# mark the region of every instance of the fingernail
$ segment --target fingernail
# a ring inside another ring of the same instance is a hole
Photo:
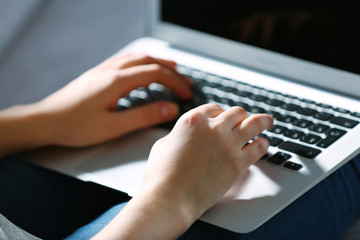
[[[273,117],[269,115],[270,119],[269,117],[270,121],[269,119],[269,125],[270,127],[268,128],[273,128],[274,126],[274,118]]]
[[[164,102],[160,104],[160,112],[161,116],[165,119],[172,119],[178,115],[179,110],[177,105],[173,103],[165,102]]]

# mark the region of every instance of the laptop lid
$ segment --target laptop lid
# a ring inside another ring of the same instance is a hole
[[[147,35],[167,41],[174,47],[185,49],[260,71],[276,75],[291,80],[356,97],[360,97],[360,75],[359,59],[360,53],[360,30],[356,25],[356,18],[355,7],[344,2],[340,5],[321,1],[316,3],[305,1],[275,1],[246,2],[231,0],[201,0],[197,1],[183,0],[150,0],[145,2]]]

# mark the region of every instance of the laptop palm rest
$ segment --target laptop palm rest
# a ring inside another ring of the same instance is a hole
[[[260,161],[250,168],[233,186],[222,199],[221,201],[203,215],[201,219],[207,222],[238,232],[248,232],[253,230],[262,224],[265,220],[270,218],[287,205],[289,204],[289,199],[296,199],[297,195],[310,185],[322,171],[321,168],[311,168],[317,172],[310,173],[305,179],[303,174],[298,174],[275,167]],[[146,163],[153,144],[160,138],[166,135],[169,131],[159,128],[153,128],[146,130],[135,132],[112,142],[75,166],[76,171],[85,173],[86,177],[89,181],[99,182],[127,193],[133,197],[141,189],[142,183],[142,178],[146,168]],[[299,183],[294,185],[294,181]]]

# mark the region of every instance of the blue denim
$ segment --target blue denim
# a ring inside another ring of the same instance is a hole
[[[325,179],[267,222],[253,232],[244,234],[232,232],[198,220],[180,239],[239,239],[243,240],[258,239],[265,240],[269,239],[273,240],[320,239],[330,240],[339,238],[351,223],[359,216],[360,210],[360,158],[358,156]],[[113,218],[122,208],[127,203],[122,203],[112,208],[89,224],[81,228],[73,234],[68,239],[88,239],[95,234]]]
[[[65,240],[76,240],[89,239],[94,236],[108,224],[122,209],[126,204],[128,202],[123,202],[111,208],[96,219],[87,225],[84,226],[75,231],[72,235],[68,236]]]

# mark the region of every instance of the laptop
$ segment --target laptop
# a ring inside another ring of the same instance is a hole
[[[194,79],[196,91],[193,102],[181,103],[184,111],[207,102],[216,102],[226,109],[235,105],[244,107],[250,114],[266,112],[275,117],[275,127],[262,133],[271,143],[268,153],[250,168],[216,205],[207,211],[200,219],[206,222],[237,232],[247,233],[257,228],[360,152],[360,66],[359,62],[360,52],[360,31],[351,14],[353,10],[348,6],[333,5],[326,1],[326,8],[313,2],[309,4],[303,1],[290,2],[272,1],[255,2],[200,0],[148,0],[144,1],[146,36],[131,43],[116,54],[132,52],[145,52],[152,56],[174,60],[178,63],[180,72]],[[172,123],[135,132],[98,147],[79,150],[53,149],[36,157],[36,162],[42,165],[84,180],[96,182],[127,193],[133,197],[139,191],[148,156],[153,143],[170,132]],[[128,96],[119,100],[119,112],[161,97],[172,97],[161,85],[153,84],[146,88],[136,89]]]

